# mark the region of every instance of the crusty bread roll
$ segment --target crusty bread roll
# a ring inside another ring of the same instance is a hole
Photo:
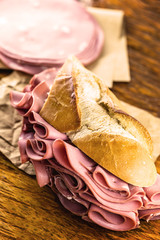
[[[40,112],[40,114],[44,119],[58,130],[67,134],[73,143],[87,155],[100,165],[121,179],[129,183],[137,186],[146,187],[152,185],[156,179],[156,169],[152,159],[152,152],[153,148],[151,138],[147,130],[135,119],[124,111],[119,101],[115,96],[103,83],[98,77],[83,67],[79,61],[74,57],[68,58],[56,77],[47,99],[43,107]]]

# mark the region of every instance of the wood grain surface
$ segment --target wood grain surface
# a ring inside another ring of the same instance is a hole
[[[1,153],[0,160],[0,240],[20,239],[33,240],[49,239],[58,240],[107,240],[111,239],[141,240],[155,240],[160,239],[160,220],[147,223],[141,220],[141,228],[127,232],[115,232],[104,229],[94,224],[88,223],[75,216],[63,208],[51,190],[47,187],[40,188],[37,183],[35,178],[28,175],[14,167]],[[152,0],[147,0],[143,1],[137,0],[100,0],[94,2],[94,6],[111,8],[116,9],[122,9],[125,13],[130,65],[132,81],[129,83],[115,83],[113,87],[113,91],[120,99],[147,110],[156,116],[160,117],[160,1]],[[0,71],[0,77],[9,73],[6,71]],[[160,174],[160,158],[156,164]]]
[[[116,95],[122,100],[126,101],[136,106],[147,110],[155,115],[160,117],[160,0],[135,0],[131,1],[127,0],[101,0],[99,1],[94,1],[94,6],[105,7],[115,9],[120,9],[124,10],[128,45],[131,74],[132,81],[128,84],[124,83],[114,83],[113,90]]]

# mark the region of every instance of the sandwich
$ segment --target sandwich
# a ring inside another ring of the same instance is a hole
[[[52,188],[65,208],[87,221],[95,223],[105,228],[117,231],[126,231],[137,228],[140,224],[140,219],[148,220],[160,219],[160,176],[157,174],[156,169],[152,156],[153,147],[151,138],[148,132],[142,124],[126,112],[123,106],[116,97],[97,76],[85,68],[76,58],[72,56],[67,59],[61,69],[57,72],[53,69],[49,69],[33,77],[22,93],[12,91],[10,96],[12,104],[23,117],[22,131],[19,140],[19,148],[22,163],[29,161],[33,163],[38,183],[41,187],[47,185]]]

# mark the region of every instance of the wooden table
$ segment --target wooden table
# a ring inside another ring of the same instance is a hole
[[[91,240],[114,239],[141,240],[139,239],[150,240],[160,239],[160,220],[147,223],[141,220],[141,228],[127,232],[115,232],[107,230],[93,224],[85,222],[78,217],[70,213],[62,207],[53,193],[48,187],[40,188],[37,183],[34,177],[29,176],[12,165],[2,154],[0,157],[0,239],[5,240],[20,239],[39,240],[43,239],[46,240],[50,239],[57,240]],[[115,83],[113,87],[113,91],[120,99],[139,107],[144,108],[156,116],[160,116],[160,2],[155,0],[151,1],[147,0],[136,0],[132,1],[124,0],[93,1],[95,6],[106,7],[116,9],[121,9],[125,11],[130,64],[132,81],[129,83]],[[160,160],[156,164],[160,173]],[[5,73],[1,72],[1,76]]]

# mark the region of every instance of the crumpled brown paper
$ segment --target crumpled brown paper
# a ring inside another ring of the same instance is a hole
[[[115,10],[98,8],[88,7],[88,11],[94,16],[101,27],[104,33],[105,40],[104,41],[104,46],[101,54],[99,58],[93,63],[87,67],[89,69],[97,75],[102,78],[108,87],[112,87],[114,81],[130,82],[130,76],[129,61],[128,57],[127,42],[125,30],[124,19],[124,12],[120,10]]]
[[[9,95],[11,90],[13,90],[22,91],[24,87],[29,81],[30,77],[29,75],[14,71],[13,73],[6,77],[1,79],[0,82],[0,90],[1,88],[0,100],[0,150],[12,163],[29,174],[34,174],[34,171],[31,163],[29,162],[22,164],[21,165],[19,151],[17,143],[18,143],[18,139],[21,131],[22,119],[20,115],[13,108],[10,103]]]
[[[33,175],[34,171],[32,165],[28,162],[24,164],[21,164],[20,159],[19,149],[17,144],[19,135],[21,131],[21,126],[22,122],[21,121],[22,119],[16,111],[10,104],[9,95],[10,91],[13,90],[22,91],[25,85],[29,82],[30,76],[15,71],[9,75],[10,76],[5,77],[0,80],[0,87],[1,91],[0,98],[0,120],[1,118],[0,125],[0,150],[5,156],[9,158],[12,163],[29,174]],[[159,139],[160,133],[160,118],[157,118],[145,111],[136,107],[130,105],[126,103],[121,103],[124,104],[127,111],[129,113],[139,120],[146,127],[150,133],[153,140],[154,148],[153,157],[155,161],[160,153],[160,143]]]

